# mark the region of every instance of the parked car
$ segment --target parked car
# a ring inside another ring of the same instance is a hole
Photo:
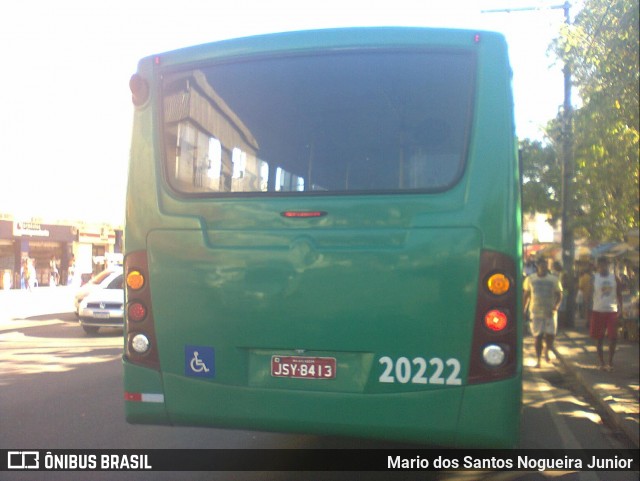
[[[123,285],[123,273],[109,276],[96,288],[92,289],[80,302],[78,310],[79,323],[87,334],[96,334],[101,327],[123,327],[124,292]]]
[[[106,269],[92,277],[91,279],[79,288],[75,295],[74,300],[75,313],[79,318],[79,313],[80,305],[84,298],[88,296],[94,290],[106,288],[112,281],[124,272],[121,266],[115,266],[110,268]]]

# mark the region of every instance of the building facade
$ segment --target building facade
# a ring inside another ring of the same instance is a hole
[[[44,286],[75,282],[79,284],[104,268],[105,264],[120,262],[122,257],[122,228],[104,225],[95,226],[82,224],[60,223],[42,223],[36,219],[28,220],[15,219],[10,216],[0,216],[0,289],[23,288],[22,275],[23,263],[27,259],[35,268],[37,286]]]

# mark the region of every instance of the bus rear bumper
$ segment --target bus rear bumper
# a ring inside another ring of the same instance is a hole
[[[148,368],[140,367],[123,360],[125,366],[124,373],[124,383],[125,415],[127,423],[138,424],[147,424],[166,425],[171,424],[166,409],[164,399],[164,392],[161,376],[159,372]]]
[[[522,384],[521,377],[516,377],[496,382],[472,385],[466,387],[460,411],[458,426],[458,439],[456,444],[460,446],[494,448],[517,448],[520,436],[520,418],[522,406]]]
[[[499,382],[436,390],[370,394],[319,392],[285,389],[264,389],[208,383],[165,373],[163,380],[157,371],[127,365],[125,372],[125,390],[135,376],[137,382],[130,385],[141,386],[140,380],[144,377],[144,390],[162,392],[163,384],[169,394],[163,403],[126,401],[127,422],[138,424],[168,424],[282,432],[293,432],[323,435],[335,435],[425,444],[432,446],[506,448],[515,447],[519,437],[521,385],[518,377]]]

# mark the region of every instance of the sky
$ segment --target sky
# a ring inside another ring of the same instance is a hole
[[[563,102],[562,68],[546,50],[564,22],[563,9],[546,9],[565,2],[558,0],[457,0],[453,2],[422,0],[179,0],[112,0],[105,2],[82,0],[25,0],[0,2],[0,55],[3,65],[0,76],[0,214],[10,214],[17,220],[42,219],[44,223],[63,220],[121,225],[124,220],[125,193],[133,111],[128,83],[140,57],[206,42],[263,33],[320,28],[359,26],[413,26],[467,28],[502,32],[507,38],[513,71],[516,129],[519,138],[543,139],[542,127],[555,116]],[[540,7],[533,11],[504,13],[481,13],[485,10]],[[578,11],[580,3],[576,0],[571,12],[573,17]]]

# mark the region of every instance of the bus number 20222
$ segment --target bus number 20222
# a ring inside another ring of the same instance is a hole
[[[379,359],[379,363],[383,366],[383,371],[379,378],[379,382],[384,383],[393,383],[397,382],[403,384],[411,383],[416,384],[453,385],[461,385],[462,383],[460,376],[460,362],[454,358],[450,358],[445,361],[439,358],[432,358],[428,360],[422,357],[416,357],[411,360],[406,357],[400,357],[395,360],[388,356],[384,356]]]

